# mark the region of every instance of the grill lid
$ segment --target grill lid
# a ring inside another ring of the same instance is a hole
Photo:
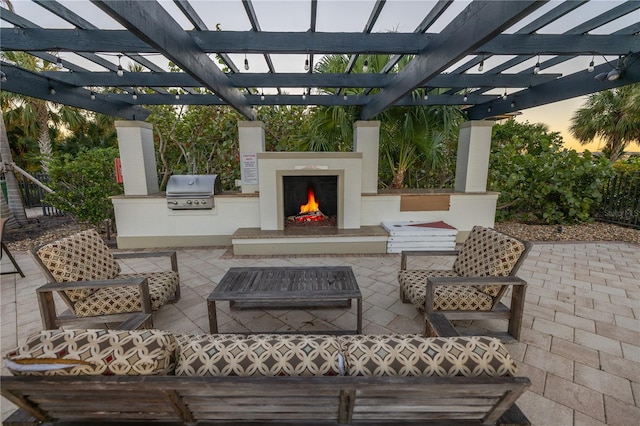
[[[216,175],[171,175],[167,183],[166,190],[167,197],[203,196],[210,196],[221,192],[221,184]]]

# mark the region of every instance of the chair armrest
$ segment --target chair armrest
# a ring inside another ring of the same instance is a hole
[[[141,258],[164,257],[169,257],[171,262],[171,270],[178,273],[177,252],[175,251],[157,251],[153,252],[138,252],[116,253],[111,253],[115,259],[128,259]]]
[[[443,250],[439,251],[401,251],[401,270],[406,270],[407,258],[411,256],[458,256],[458,250]]]
[[[54,291],[77,290],[87,288],[99,288],[112,287],[135,286],[139,287],[140,302],[142,308],[142,312],[151,314],[152,312],[149,288],[148,283],[148,279],[144,277],[139,277],[135,278],[130,278],[106,280],[83,281],[56,283],[48,283],[40,287],[35,291],[38,293],[50,293]]]
[[[513,276],[501,276],[497,277],[491,276],[485,277],[431,277],[427,278],[427,288],[432,286],[453,285],[471,286],[472,285],[527,285],[527,282],[520,278]]]
[[[40,292],[75,290],[90,288],[115,287],[138,285],[142,285],[147,279],[143,277],[136,278],[129,278],[105,280],[82,281],[64,282],[59,283],[57,282],[50,282],[40,287],[35,291]]]
[[[434,308],[435,286],[465,286],[488,285],[503,285],[526,286],[527,282],[520,278],[513,276],[501,276],[499,277],[489,276],[487,277],[431,277],[427,278],[426,288],[425,313],[430,314],[435,312]]]

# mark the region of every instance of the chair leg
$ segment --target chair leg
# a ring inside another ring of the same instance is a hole
[[[11,262],[16,270],[14,271],[6,272],[2,271],[1,275],[12,274],[18,273],[22,277],[24,278],[25,276],[15,259],[3,241],[1,244],[1,250],[4,251],[9,258]]]
[[[508,328],[508,333],[517,340],[520,340],[520,335],[525,301],[526,285],[514,285],[512,288],[512,294],[510,310],[510,314]]]
[[[410,303],[410,301],[406,296],[405,292],[403,290],[401,284],[399,287],[399,296],[402,303]]]

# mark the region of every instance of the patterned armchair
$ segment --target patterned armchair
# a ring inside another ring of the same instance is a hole
[[[157,310],[167,303],[179,301],[180,291],[176,251],[164,252],[113,253],[95,230],[88,230],[33,249],[30,254],[48,282],[36,290],[44,329],[53,329],[65,325],[74,325],[92,323],[118,323],[120,328],[136,328],[140,326],[153,327],[152,312]],[[153,257],[169,257],[172,270],[127,274],[121,274],[121,267],[116,259],[131,258],[150,258]],[[70,309],[59,315],[56,310],[53,292],[56,292]]]
[[[498,333],[505,340],[519,340],[526,288],[526,282],[514,276],[530,250],[530,244],[516,239],[489,228],[475,226],[459,251],[403,252],[401,256],[401,269],[398,275],[401,300],[406,303],[410,302],[419,310],[425,313],[426,333],[439,335],[437,323],[451,326],[448,320],[506,318],[508,322],[508,334]],[[421,269],[407,269],[407,261],[410,256],[442,256],[453,255],[457,256],[451,270]],[[509,287],[513,287],[510,308],[500,302]]]

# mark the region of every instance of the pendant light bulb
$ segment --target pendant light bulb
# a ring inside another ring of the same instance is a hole
[[[56,61],[56,65],[59,70],[63,69],[63,64],[62,59],[58,56]]]
[[[90,98],[92,101],[96,99],[96,96],[94,92],[91,92],[90,94]]]
[[[508,95],[506,91],[506,89],[503,95],[502,94],[502,99],[505,100],[506,100]]]
[[[478,72],[483,72],[484,66],[484,58],[480,63],[478,67]]]
[[[132,95],[132,99],[135,100],[139,99],[138,98],[138,96],[135,90]]]
[[[593,72],[595,68],[594,67],[595,63],[594,65],[594,59],[592,56],[592,59],[588,66],[587,71],[591,73],[592,72]]]
[[[305,60],[304,69],[306,71],[308,71],[310,66],[309,64],[309,60],[308,56]]]
[[[366,73],[367,71],[368,73],[369,67],[368,59],[365,59],[362,70],[364,70],[362,71]]]
[[[118,56],[118,60],[117,75],[118,77],[122,77],[124,75],[123,68],[121,64],[121,56],[123,56],[119,54]]]
[[[533,73],[537,75],[540,71],[540,63],[539,56],[538,54],[538,59],[535,66],[534,65]]]
[[[245,53],[244,64],[244,68],[245,70],[249,70],[249,64],[248,60],[246,56],[246,55]]]

